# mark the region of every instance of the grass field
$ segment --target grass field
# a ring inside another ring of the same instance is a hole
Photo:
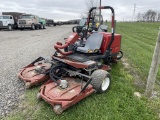
[[[157,38],[158,34],[159,26],[160,28],[160,23],[118,23],[117,26],[117,33],[123,34],[121,35],[123,36],[122,43],[122,49],[125,53],[125,55],[130,61],[139,73],[140,76],[144,79],[146,79],[148,75],[151,62]],[[160,79],[160,69],[157,77],[158,79],[159,81]]]
[[[5,118],[7,120],[20,120],[24,119],[35,120],[98,120],[96,119],[103,120],[158,120],[158,113],[160,113],[158,106],[160,106],[160,101],[152,102],[149,101],[145,98],[137,99],[139,98],[134,97],[133,93],[138,90],[133,84],[135,79],[123,66],[122,62],[117,63],[112,66],[112,71],[110,72],[112,77],[112,84],[109,91],[103,94],[94,94],[83,100],[77,104],[67,110],[60,116],[55,115],[52,110],[52,107],[43,101],[38,102],[35,97],[39,89],[40,88],[34,88],[30,90],[27,90],[19,112],[13,114]],[[140,77],[142,81],[145,81],[148,74],[149,69],[157,36],[159,25],[159,23],[117,23],[117,28],[116,32],[122,34],[123,38],[122,39],[122,48],[125,57],[132,66],[133,67],[129,69],[135,69]],[[160,79],[159,73],[157,79]]]

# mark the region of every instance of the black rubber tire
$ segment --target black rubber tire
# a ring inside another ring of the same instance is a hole
[[[9,30],[7,31],[12,31],[13,27],[12,29],[12,25],[8,25],[7,29]]]
[[[120,60],[123,56],[123,52],[121,51],[120,50],[117,56],[117,60]],[[118,58],[119,53],[120,55]]]
[[[110,86],[111,80],[110,74],[106,71],[101,69],[97,69],[99,70],[94,71],[91,76],[92,78],[91,84],[95,90],[97,94],[98,93],[102,93],[108,90]],[[107,89],[106,90],[102,90],[102,84],[104,79],[108,77],[109,79],[109,85]]]
[[[43,25],[43,29],[46,29],[45,25]]]
[[[43,29],[43,25],[41,25],[43,24],[39,25],[39,29]]]
[[[20,30],[25,30],[22,28],[20,28]]]
[[[31,25],[31,30],[35,30],[36,28],[34,24]]]

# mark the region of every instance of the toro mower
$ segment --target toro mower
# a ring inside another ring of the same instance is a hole
[[[111,70],[110,65],[111,63],[115,63],[123,57],[123,52],[119,49],[121,49],[121,34],[115,34],[114,19],[114,9],[108,5],[103,7],[94,7],[90,9],[87,22],[87,27],[80,32],[76,30],[67,38],[64,45],[58,41],[54,46],[56,51],[52,56],[51,60],[47,60],[44,58],[40,57],[30,64],[25,67],[18,73],[18,77],[23,80],[26,84],[26,88],[39,84],[45,81],[48,81],[42,85],[38,94],[37,95],[37,99],[43,99],[47,102],[53,106],[53,109],[56,114],[60,114],[66,109],[75,104],[86,97],[95,92],[98,93],[102,93],[108,90],[111,82],[111,76],[107,71]],[[92,11],[96,9],[110,9],[112,13],[111,29],[111,33],[107,32],[104,26],[99,26],[100,30],[96,31],[89,31],[89,25]]]
[[[58,42],[54,45],[56,51],[52,57],[52,59],[47,63],[50,63],[50,71],[46,67],[44,71],[40,66],[34,70],[38,71],[39,75],[49,75],[49,79],[46,83],[42,85],[38,94],[37,95],[37,99],[43,99],[47,102],[53,106],[53,109],[56,114],[61,114],[65,110],[91,94],[95,92],[98,93],[102,93],[108,90],[111,82],[111,76],[107,71],[111,69],[109,65],[113,62],[117,62],[118,60],[122,58],[123,54],[120,49],[121,47],[121,34],[115,34],[114,21],[114,9],[108,5],[103,7],[95,7],[91,8],[89,12],[86,31],[83,32],[86,34],[81,36],[82,38],[85,37],[85,39],[79,39],[79,33],[74,32],[67,38],[65,44]],[[92,32],[92,34],[88,34],[89,25],[90,21],[91,14],[94,9],[110,9],[112,13],[112,18],[111,33],[102,30],[101,32],[97,31],[98,32]],[[42,65],[44,64],[39,64]]]

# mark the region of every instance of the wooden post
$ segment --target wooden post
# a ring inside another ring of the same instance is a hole
[[[147,81],[146,89],[145,92],[145,96],[149,98],[151,97],[152,93],[152,92],[154,88],[155,83],[158,70],[159,63],[160,57],[160,31],[159,31],[156,45],[153,56],[151,65],[148,78]]]

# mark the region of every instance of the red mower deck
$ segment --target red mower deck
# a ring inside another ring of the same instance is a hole
[[[52,105],[55,113],[57,114],[61,114],[64,110],[80,101],[81,100],[94,92],[96,92],[95,91],[92,86],[93,85],[88,85],[84,92],[81,92],[82,87],[86,84],[86,82],[83,82],[83,86],[82,85],[80,81],[76,80],[76,78],[66,77],[68,78],[64,78],[68,83],[69,85],[70,86],[65,89],[61,89],[58,85],[51,80],[50,80],[43,85],[42,85],[40,89],[40,93],[38,97],[40,97],[44,99],[47,102]],[[57,105],[59,106],[60,111],[56,109]]]
[[[49,75],[47,74],[42,74],[36,71],[37,67],[38,69],[43,68],[45,71],[44,72],[50,69],[51,68],[51,64],[49,63],[44,63],[44,61],[39,61],[33,64],[32,63],[25,67],[18,73],[18,77],[25,82],[26,89],[27,88],[31,88],[30,87],[41,83],[49,79]]]

